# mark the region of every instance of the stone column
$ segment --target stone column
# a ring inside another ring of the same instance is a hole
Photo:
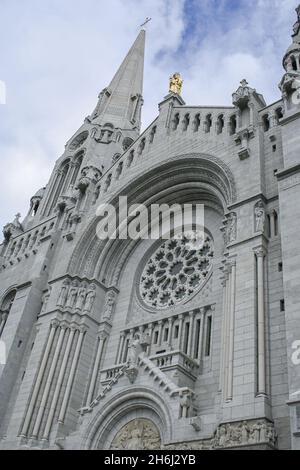
[[[116,360],[117,365],[118,364],[122,362],[124,346],[125,336],[125,332],[122,332],[121,335],[120,339],[119,348]]]
[[[224,360],[224,370],[223,393],[223,397],[225,401],[227,399],[228,381],[228,368],[229,352],[230,330],[230,306],[231,298],[230,294],[231,290],[231,271],[228,265],[226,267],[227,271],[226,273],[227,277],[226,284],[226,303],[225,307],[226,311],[225,319],[226,319],[225,325],[225,329],[224,333],[225,337]]]
[[[158,323],[159,327],[158,338],[157,346],[160,346],[162,341],[162,336],[163,326],[163,322],[161,319]]]
[[[60,370],[50,408],[46,424],[43,435],[43,439],[48,440],[53,420],[54,415],[57,405],[63,381],[70,352],[73,341],[74,336],[76,329],[73,325],[70,329],[69,335],[65,351],[64,352],[63,360],[60,367]]]
[[[171,350],[172,345],[173,329],[174,318],[172,317],[168,319],[168,329],[169,327],[168,334],[167,343]]]
[[[189,326],[188,344],[187,347],[187,355],[191,357],[193,344],[194,323],[194,312],[192,311],[190,312],[189,313],[189,319],[190,317]]]
[[[225,347],[226,343],[225,338],[226,334],[227,312],[227,274],[225,271],[224,275],[224,279],[222,283],[223,289],[223,306],[222,310],[223,314],[222,322],[221,337],[220,363],[219,386],[219,391],[225,390],[224,389],[224,384],[225,362]]]
[[[266,395],[266,355],[265,348],[266,350],[265,339],[265,300],[264,261],[266,254],[266,250],[262,247],[256,250],[255,250],[257,265],[257,340],[258,374],[258,395]]]
[[[41,402],[39,406],[38,412],[32,434],[32,438],[37,438],[42,420],[46,407],[47,402],[52,384],[54,375],[57,365],[61,351],[61,348],[66,329],[66,325],[63,323],[60,327],[59,335],[57,343],[51,365],[48,375],[46,383],[42,396]]]
[[[153,336],[154,324],[152,323],[148,325],[149,335],[150,339],[149,340],[149,345],[147,349],[147,355],[149,356],[151,355],[151,351]]]
[[[50,330],[45,350],[43,356],[42,361],[39,368],[38,374],[35,380],[35,384],[32,393],[27,411],[25,417],[21,432],[21,437],[26,437],[29,427],[32,415],[36,402],[46,367],[48,361],[49,355],[52,345],[56,329],[59,321],[55,320],[51,322]]]
[[[87,406],[92,402],[97,378],[98,376],[100,362],[101,360],[106,337],[105,333],[101,333],[99,336],[96,356],[93,368],[92,373],[90,384],[87,397]],[[124,340],[124,335],[123,338]]]
[[[179,322],[178,339],[178,348],[181,352],[182,344],[182,340],[183,324],[184,318],[183,314],[180,314],[178,318],[179,318]]]
[[[236,278],[236,262],[233,260],[231,263],[230,279],[231,277],[229,296],[230,294],[229,329],[229,333],[228,356],[228,372],[227,395],[227,399],[228,401],[232,400],[233,396],[233,373],[234,351],[234,339],[235,317],[235,312]]]
[[[81,326],[77,342],[75,353],[73,359],[65,392],[59,415],[58,422],[62,424],[63,424],[67,407],[69,400],[71,389],[72,387],[78,361],[82,343],[85,333],[85,328]]]
[[[200,366],[201,364],[202,358],[203,344],[204,330],[205,312],[205,308],[200,308],[200,325],[199,340],[198,355],[197,359],[198,359]]]

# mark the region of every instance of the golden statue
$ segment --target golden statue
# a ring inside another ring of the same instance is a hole
[[[175,73],[170,79],[169,91],[170,93],[174,93],[180,95],[182,90],[183,82],[183,81],[179,73]]]

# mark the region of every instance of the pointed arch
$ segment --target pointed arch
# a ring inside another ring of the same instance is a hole
[[[194,154],[175,156],[160,166],[154,165],[146,175],[141,175],[120,189],[120,193],[114,195],[108,202],[117,208],[118,198],[120,194],[128,196],[128,207],[137,202],[145,204],[148,208],[153,203],[159,204],[166,203],[171,204],[176,202],[187,203],[194,201],[196,197],[208,205],[213,205],[216,210],[223,214],[227,211],[227,206],[233,203],[236,199],[236,189],[233,175],[227,166],[220,160],[210,155]],[[69,264],[69,271],[74,274],[80,274],[89,277],[94,277],[109,284],[117,285],[122,268],[127,258],[138,242],[131,240],[100,240],[97,236],[96,231],[99,218],[95,217],[88,226],[78,243]]]

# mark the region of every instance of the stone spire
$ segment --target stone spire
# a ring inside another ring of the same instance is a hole
[[[108,87],[103,90],[100,94],[97,106],[90,118],[98,124],[103,125],[110,122],[115,128],[128,129],[140,129],[141,121],[141,107],[143,103],[142,95],[143,91],[144,55],[145,51],[145,30],[142,28],[138,36]]]

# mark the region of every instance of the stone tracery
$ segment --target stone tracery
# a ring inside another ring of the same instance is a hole
[[[189,238],[185,236],[180,239],[174,238],[162,244],[155,252],[148,261],[142,273],[140,284],[140,293],[143,300],[148,306],[160,309],[175,305],[185,300],[203,286],[210,273],[212,268],[213,248],[213,243],[210,237],[206,236],[203,244],[199,245]],[[198,236],[194,231],[192,236]]]

